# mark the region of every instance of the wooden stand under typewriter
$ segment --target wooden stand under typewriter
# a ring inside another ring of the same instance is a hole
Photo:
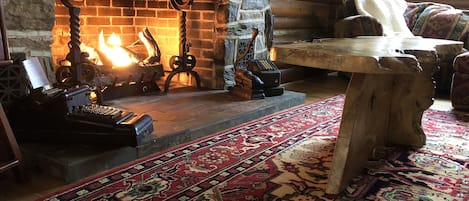
[[[264,89],[264,84],[262,80],[257,76],[255,75],[250,71],[248,70],[239,69],[235,70],[235,77],[236,85],[234,86],[230,89],[230,93],[231,93],[235,95],[249,100],[256,99],[261,99],[265,98],[264,92],[263,87]]]

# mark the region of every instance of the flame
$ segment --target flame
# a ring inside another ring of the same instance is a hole
[[[89,56],[88,59],[89,60],[94,63],[98,65],[102,65],[102,63],[100,59],[99,58],[98,54],[96,52],[95,48],[90,47],[83,43],[81,43],[80,46],[80,50],[83,52],[87,52]]]
[[[113,67],[125,67],[138,62],[138,60],[122,47],[122,42],[119,36],[118,36],[114,33],[113,32],[106,42],[105,42],[103,31],[101,31],[99,35],[99,50],[106,55],[107,58],[113,63]]]
[[[131,66],[135,64],[140,64],[145,61],[140,61],[134,53],[122,46],[122,40],[117,34],[113,33],[105,40],[104,34],[102,30],[99,35],[99,41],[98,48],[100,54],[93,48],[83,43],[80,44],[80,49],[84,52],[88,52],[88,60],[98,65],[103,65],[104,58],[100,58],[100,56],[106,57],[105,61],[109,61],[112,62],[112,68],[121,68]],[[147,54],[153,55],[157,53],[151,51],[152,49],[151,44],[145,42],[145,40],[140,39],[144,44],[146,48]],[[139,37],[143,37],[143,32],[139,32]]]

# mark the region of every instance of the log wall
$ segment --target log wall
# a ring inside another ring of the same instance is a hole
[[[323,38],[332,36],[332,29],[337,17],[337,13],[342,1],[340,0],[271,0],[271,6],[274,17],[274,44],[286,43],[303,40],[310,40],[314,38]]]

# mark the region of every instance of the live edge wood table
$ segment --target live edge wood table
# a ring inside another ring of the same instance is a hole
[[[441,40],[417,37],[410,38],[381,37],[344,38],[320,39],[315,41],[281,45],[275,46],[276,56],[276,61],[284,63],[353,73],[347,89],[340,127],[333,158],[331,170],[327,185],[326,192],[330,194],[338,194],[349,184],[350,180],[360,172],[374,152],[381,150],[387,146],[404,146],[418,148],[425,144],[426,138],[421,126],[422,113],[433,104],[434,84],[432,75],[438,68],[437,61],[439,55],[455,55],[462,51],[463,43],[458,41]]]

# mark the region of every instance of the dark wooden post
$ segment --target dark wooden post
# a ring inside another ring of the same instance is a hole
[[[25,179],[22,169],[22,163],[20,150],[15,137],[11,128],[9,122],[5,113],[2,105],[0,103],[0,142],[6,145],[6,151],[7,149],[6,157],[7,157],[4,161],[0,160],[0,173],[10,169],[13,169],[19,181]],[[2,0],[0,0],[0,49],[0,68],[5,65],[11,64],[12,62],[9,54],[5,22],[4,24]]]

